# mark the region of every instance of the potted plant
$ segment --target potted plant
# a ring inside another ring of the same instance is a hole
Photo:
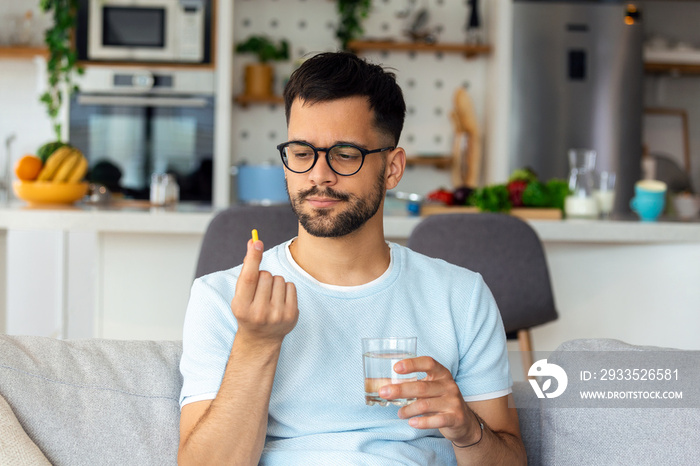
[[[336,36],[341,43],[341,48],[348,51],[348,43],[362,35],[364,31],[362,25],[362,20],[368,17],[371,6],[371,0],[337,0],[337,7],[339,19],[336,31]]]
[[[40,101],[46,105],[48,115],[52,122],[57,140],[61,141],[61,131],[60,110],[63,104],[64,92],[72,93],[79,89],[73,83],[74,71],[81,75],[84,70],[77,63],[77,54],[72,45],[72,36],[76,23],[78,0],[41,0],[40,7],[45,12],[51,11],[53,15],[53,26],[46,31],[45,40],[48,50],[47,68],[48,82],[47,90],[40,97]]]
[[[254,53],[259,61],[246,65],[245,72],[245,88],[244,95],[251,97],[268,97],[273,95],[273,78],[274,74],[272,66],[267,62],[281,60],[285,60],[289,58],[289,43],[285,40],[281,40],[278,44],[266,36],[261,35],[257,36],[251,36],[247,40],[236,45],[236,52],[241,53]]]

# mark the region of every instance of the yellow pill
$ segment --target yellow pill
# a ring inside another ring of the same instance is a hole
[[[257,229],[253,229],[252,232],[252,238],[253,242],[257,242],[259,240],[258,233]]]

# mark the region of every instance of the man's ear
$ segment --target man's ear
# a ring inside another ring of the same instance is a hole
[[[406,162],[406,154],[403,148],[397,146],[397,148],[389,152],[387,156],[386,172],[386,189],[389,190],[396,187],[401,179],[405,170]]]

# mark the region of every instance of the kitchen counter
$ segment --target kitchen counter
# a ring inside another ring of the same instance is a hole
[[[183,203],[173,208],[149,208],[137,203],[116,208],[79,205],[64,208],[36,209],[19,202],[0,206],[0,291],[5,287],[6,301],[0,304],[0,332],[82,338],[179,339],[186,306],[203,233],[216,212],[212,207]],[[700,311],[700,222],[663,221],[656,223],[642,223],[629,217],[610,221],[564,220],[534,220],[528,221],[543,242],[560,317],[557,321],[532,330],[536,350],[551,351],[566,339],[591,337],[614,338],[638,344],[700,349]],[[385,235],[389,240],[403,244],[422,218],[406,216],[393,208],[385,218]],[[38,283],[43,293],[35,292]]]
[[[0,229],[25,229],[48,230],[86,230],[106,232],[152,233],[173,234],[198,234],[203,233],[215,212],[211,206],[197,204],[181,203],[172,207],[149,207],[143,202],[135,201],[103,206],[83,204],[67,206],[47,206],[35,207],[22,202],[13,202],[9,204],[0,205]]]
[[[0,229],[77,230],[88,230],[102,232],[153,233],[172,234],[203,234],[216,212],[211,206],[183,203],[173,207],[144,207],[143,202],[124,203],[119,206],[101,206],[78,204],[72,206],[35,208],[21,202],[0,205]],[[542,241],[565,242],[615,243],[676,243],[700,241],[700,221],[684,222],[663,219],[659,222],[641,223],[633,217],[607,221],[587,220],[528,220]],[[421,218],[395,214],[393,210],[391,215],[386,215],[384,224],[386,238],[404,243]]]

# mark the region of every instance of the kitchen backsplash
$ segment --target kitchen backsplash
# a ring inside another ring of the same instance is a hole
[[[478,118],[483,120],[486,69],[485,58],[467,59],[460,53],[413,52],[396,51],[388,52],[374,51],[361,54],[370,61],[393,69],[403,90],[407,104],[407,115],[400,145],[406,149],[408,155],[449,155],[454,135],[450,118],[455,90],[460,86],[465,86],[472,97]],[[265,34],[276,40],[286,39],[290,42],[291,60],[275,64],[276,74],[275,93],[281,94],[284,84],[298,61],[309,55],[324,51],[335,51],[339,46],[335,34],[337,19],[336,2],[327,0],[236,0],[234,4],[234,42],[239,42],[254,34]],[[426,26],[436,33],[439,42],[462,43],[466,41],[466,26],[469,10],[466,1],[442,0],[374,0],[369,18],[364,22],[365,36],[374,39],[410,40],[404,35],[419,8],[427,8],[430,16]],[[277,163],[279,158],[275,146],[287,139],[283,105],[252,105],[246,108],[238,106],[234,108],[232,135],[234,163]],[[411,168],[399,186],[401,190],[425,193],[428,189],[450,184],[449,173],[443,170]],[[241,94],[243,87],[243,67],[254,58],[246,54],[235,54],[234,59],[233,95]],[[407,8],[412,10],[408,18],[399,17]]]

